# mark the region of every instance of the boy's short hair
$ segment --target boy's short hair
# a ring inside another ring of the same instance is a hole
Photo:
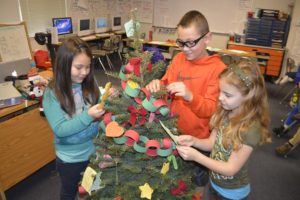
[[[203,14],[198,11],[194,10],[192,10],[188,12],[182,17],[177,26],[177,28],[180,26],[184,28],[187,28],[191,26],[191,25],[195,25],[196,28],[198,28],[200,34],[204,34],[208,32],[209,32],[209,28],[207,20]]]

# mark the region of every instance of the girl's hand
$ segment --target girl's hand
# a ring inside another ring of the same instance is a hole
[[[194,144],[194,140],[193,136],[189,135],[181,135],[177,136],[177,141],[179,145],[184,146],[193,146]]]
[[[101,117],[105,112],[105,110],[101,109],[98,108],[99,105],[97,104],[93,106],[91,106],[88,110],[88,114],[95,119],[97,119]]]
[[[154,80],[152,80],[146,87],[146,89],[150,91],[151,93],[156,92],[158,92],[160,89],[160,80],[156,79]]]
[[[188,146],[185,146],[177,145],[176,148],[179,154],[184,160],[195,161],[197,157],[197,155],[201,154],[200,152],[193,148]]]
[[[174,96],[179,96],[183,97],[186,101],[190,101],[189,102],[193,100],[193,95],[191,91],[187,88],[183,82],[174,82],[170,84],[167,87],[168,92],[171,92],[169,93],[176,95]]]

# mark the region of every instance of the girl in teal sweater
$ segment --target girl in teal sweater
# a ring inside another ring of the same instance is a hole
[[[92,57],[91,51],[86,43],[77,37],[66,40],[59,48],[55,64],[53,69],[54,75],[52,82],[50,82],[44,93],[43,105],[45,114],[54,134],[54,142],[56,153],[56,165],[61,181],[61,185],[60,200],[74,200],[77,192],[78,184],[81,178],[80,172],[83,172],[88,164],[89,157],[95,150],[92,140],[98,133],[99,125],[99,118],[103,115],[104,111],[98,108],[99,90],[94,79],[94,69],[91,65]]]

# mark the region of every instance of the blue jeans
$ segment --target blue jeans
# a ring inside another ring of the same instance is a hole
[[[205,187],[204,188],[203,198],[202,196],[201,200],[230,200],[232,200],[224,197],[216,191],[213,188],[210,183],[209,181]],[[248,196],[242,199],[240,200],[247,200]]]
[[[288,126],[292,124],[293,122],[294,121],[295,121],[293,118],[295,114],[297,114],[300,110],[300,100],[295,107],[295,108],[292,109],[288,114],[287,118],[284,123],[284,124]]]
[[[81,173],[85,170],[89,162],[89,161],[80,162],[76,163],[67,163],[56,157],[56,168],[59,174],[61,182],[60,199],[61,200],[74,200],[76,196],[78,189],[78,184],[82,177],[81,178]]]

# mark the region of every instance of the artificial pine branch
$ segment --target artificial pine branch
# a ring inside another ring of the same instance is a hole
[[[163,61],[159,61],[155,63],[152,68],[152,71],[146,71],[145,74],[146,80],[145,78],[145,83],[146,85],[150,83],[152,80],[157,79],[161,79],[165,72],[166,68],[165,62]]]
[[[129,79],[137,83],[139,83],[139,85],[141,85],[143,80],[142,79],[141,77],[134,75],[134,73],[132,73],[128,75],[128,79]]]
[[[119,77],[119,73],[118,72],[108,71],[106,72],[105,73],[105,74],[114,78],[119,79],[121,79]]]

